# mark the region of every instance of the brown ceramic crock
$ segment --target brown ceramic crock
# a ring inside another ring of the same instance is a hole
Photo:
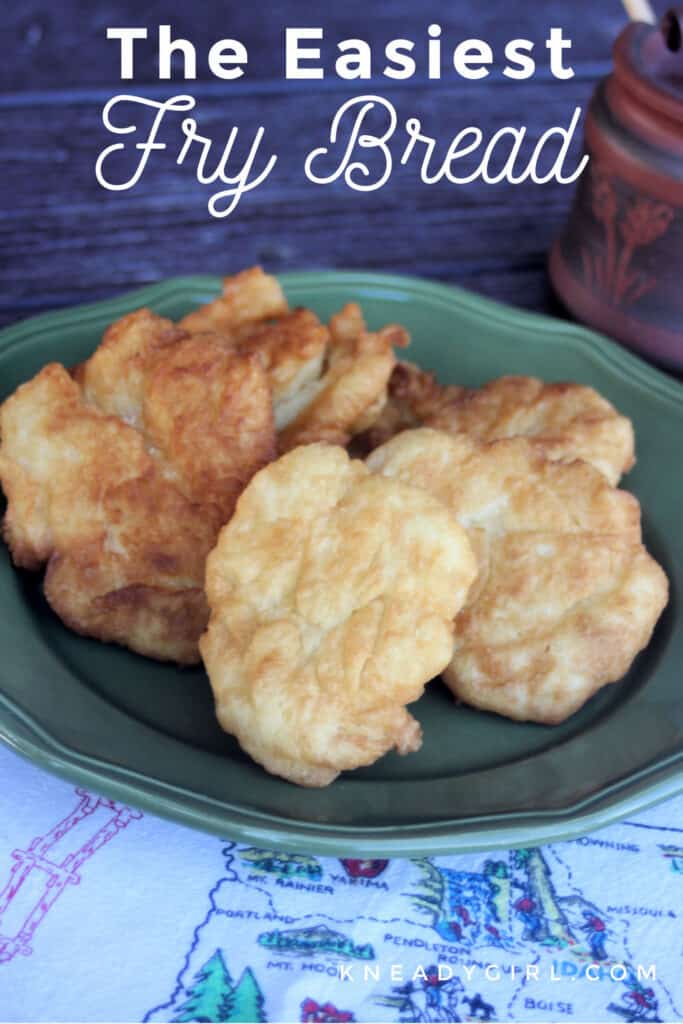
[[[585,148],[591,160],[580,179],[568,223],[550,252],[550,273],[554,288],[568,309],[579,319],[635,349],[643,355],[670,368],[683,371],[683,51],[681,36],[682,10],[670,12],[659,27],[631,23],[621,34],[614,47],[614,71],[595,90],[586,118]]]

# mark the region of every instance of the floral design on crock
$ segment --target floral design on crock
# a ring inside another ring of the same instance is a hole
[[[581,246],[581,255],[585,282],[591,290],[598,291],[616,306],[630,306],[657,287],[657,279],[633,266],[636,251],[651,245],[667,233],[674,219],[675,211],[670,205],[638,195],[625,202],[619,199],[614,177],[599,166],[594,166],[591,177],[591,201],[593,216],[604,228],[604,244],[592,247]]]

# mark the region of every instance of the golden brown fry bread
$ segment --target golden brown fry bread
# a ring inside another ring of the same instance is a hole
[[[88,402],[97,406],[102,411],[119,417],[131,425],[140,427],[142,423],[142,407],[146,382],[151,368],[166,351],[188,336],[186,332],[178,328],[172,321],[154,314],[148,308],[141,308],[122,317],[107,328],[95,353],[75,369],[74,376],[81,387]]]
[[[634,464],[634,435],[631,421],[617,412],[612,405],[592,388],[571,383],[546,383],[534,377],[506,376],[490,382],[480,389],[469,389],[443,403],[436,409],[421,418],[424,425],[453,434],[464,433],[479,441],[490,441],[517,436],[529,437],[548,458],[565,460],[582,459],[599,469],[614,486]]]
[[[357,438],[357,451],[367,454],[404,430],[419,427],[443,405],[459,397],[465,389],[455,385],[443,386],[439,385],[434,375],[409,362],[399,360],[394,367],[389,381],[387,401],[372,425]]]
[[[296,309],[277,319],[254,326],[238,342],[239,350],[258,356],[267,372],[272,391],[275,421],[279,434],[279,450],[285,451],[302,444],[322,441],[343,445],[374,422],[386,401],[387,385],[395,360],[393,348],[408,344],[408,335],[402,327],[390,324],[376,333],[368,332],[359,307],[351,302],[334,316],[327,328],[309,309]]]
[[[45,594],[56,613],[74,630],[107,641],[115,641],[151,657],[191,664],[200,660],[197,643],[209,615],[203,592],[204,560],[249,478],[275,455],[275,437],[269,387],[259,360],[233,352],[221,339],[208,335],[189,336],[144,309],[111,327],[95,355],[76,371],[86,394],[59,364],[51,364],[0,407],[0,480],[9,502],[3,530],[16,564],[37,570],[46,561]]]
[[[187,663],[198,661],[197,640],[208,614],[202,588],[204,559],[215,538],[215,527],[164,478],[162,467],[147,453],[141,434],[121,421],[85,404],[77,385],[62,366],[52,363],[7,400],[0,411],[0,478],[9,503],[3,531],[16,565],[36,570],[47,561],[45,592],[50,605],[71,629],[107,641],[122,643],[145,655]]]
[[[232,514],[237,498],[255,472],[277,456],[270,390],[265,372],[257,358],[226,349],[219,337],[199,334],[182,341],[158,363],[148,377],[143,409],[143,430],[149,441],[177,474],[177,485],[193,502],[215,511],[216,529],[222,526]]]
[[[467,703],[517,719],[557,724],[578,709],[600,687],[621,678],[649,639],[655,624],[667,602],[668,586],[664,573],[641,544],[639,504],[631,494],[611,488],[603,475],[585,462],[551,462],[529,441],[519,438],[481,445],[464,435],[454,437],[429,429],[406,431],[372,453],[366,462],[375,473],[421,487],[445,503],[468,533],[480,565],[479,576],[456,623],[454,653],[444,678],[455,695]]]
[[[143,432],[150,448],[165,459],[176,484],[191,501],[215,508],[217,529],[231,516],[236,498],[256,470],[275,457],[275,442],[268,380],[257,357],[244,355],[217,334],[190,335],[146,309],[135,311],[110,326],[96,352],[75,372],[87,401],[103,411],[120,417]]]
[[[256,266],[224,279],[222,296],[186,315],[179,323],[179,327],[191,333],[215,332],[237,341],[251,330],[259,322],[279,317],[287,313],[288,305],[277,279],[264,273],[260,267]]]
[[[278,430],[290,421],[310,399],[323,372],[323,367],[330,342],[329,330],[311,310],[301,308],[292,311],[276,320],[255,326],[240,344],[240,350],[258,356],[267,374],[272,391],[275,420]]]
[[[257,325],[239,343],[239,350],[258,356],[267,372],[273,395],[274,412],[280,451],[285,451],[302,444],[320,442],[343,445],[375,420],[384,405],[388,380],[395,362],[393,347],[407,345],[408,335],[401,326],[389,325],[374,333],[368,332],[358,305],[350,303],[334,316],[327,328],[310,309],[297,309],[274,321]]]
[[[379,414],[386,400],[387,387],[395,361],[394,348],[407,346],[410,337],[400,325],[388,325],[375,332],[368,332],[358,306],[350,303],[331,319],[329,327],[329,343],[323,361],[317,364],[318,377],[311,374],[297,387],[290,389],[282,401],[280,411],[276,405],[276,419],[279,425],[279,449],[284,452],[302,444],[323,441],[344,446],[356,434],[367,429]]]
[[[358,304],[349,303],[325,326],[311,310],[301,309],[290,311],[277,281],[256,267],[224,280],[224,295],[180,320],[179,326],[190,332],[211,331],[219,334],[242,351],[258,355],[267,373],[273,396],[274,413],[281,452],[302,444],[320,441],[344,445],[356,434],[368,428],[380,413],[386,400],[388,381],[395,363],[393,347],[407,345],[409,337],[403,328],[392,324],[375,333],[368,332]]]
[[[369,452],[405,429],[426,426],[453,434],[465,433],[479,441],[485,442],[518,436],[529,437],[548,458],[565,460],[582,459],[600,469],[612,484],[616,485],[622,475],[635,465],[633,424],[592,388],[569,383],[545,383],[534,377],[508,376],[493,380],[480,389],[467,389],[455,386],[440,386],[434,376],[409,363],[399,362],[393,371],[389,386],[389,398],[382,412],[370,429],[358,439],[358,451]]]
[[[314,443],[290,452],[257,474],[239,499],[235,515],[223,531],[207,562],[206,587],[212,618],[199,644],[214,692],[219,722],[266,770],[306,786],[327,786],[341,771],[372,763],[394,746],[402,754],[418,749],[421,742],[420,726],[404,707],[421,696],[425,683],[446,665],[452,650],[452,619],[462,606],[477,569],[465,533],[440,503],[419,489],[370,475],[363,463],[350,460],[342,448]]]

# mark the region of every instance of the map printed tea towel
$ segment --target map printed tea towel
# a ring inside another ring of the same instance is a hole
[[[56,779],[2,748],[0,758],[0,1021],[361,1021],[681,1021],[683,1012],[683,796],[581,839],[535,848],[409,859],[356,859],[296,855],[196,833]]]

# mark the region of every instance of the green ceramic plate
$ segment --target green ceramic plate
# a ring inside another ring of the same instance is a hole
[[[510,371],[592,384],[635,421],[639,461],[627,482],[643,503],[646,544],[669,573],[673,596],[651,643],[622,682],[605,689],[569,721],[556,728],[517,723],[456,706],[439,680],[412,709],[425,730],[422,750],[406,758],[389,755],[370,768],[347,774],[323,791],[303,790],[264,773],[215,724],[208,681],[201,670],[177,670],[67,632],[45,604],[37,579],[13,569],[4,546],[0,552],[0,737],[14,749],[50,769],[124,801],[200,828],[263,845],[337,855],[409,855],[537,843],[578,835],[683,789],[683,625],[678,604],[683,568],[683,475],[680,470],[683,441],[683,388],[611,343],[578,327],[503,307],[452,288],[406,277],[356,273],[298,273],[282,278],[291,303],[309,305],[325,318],[349,299],[360,300],[372,327],[392,320],[404,323],[414,336],[410,357],[448,381],[473,385]],[[0,378],[3,397],[51,359],[73,365],[91,352],[108,322],[143,304],[174,318],[218,293],[219,281],[211,276],[172,280],[109,301],[37,317],[0,333]]]

